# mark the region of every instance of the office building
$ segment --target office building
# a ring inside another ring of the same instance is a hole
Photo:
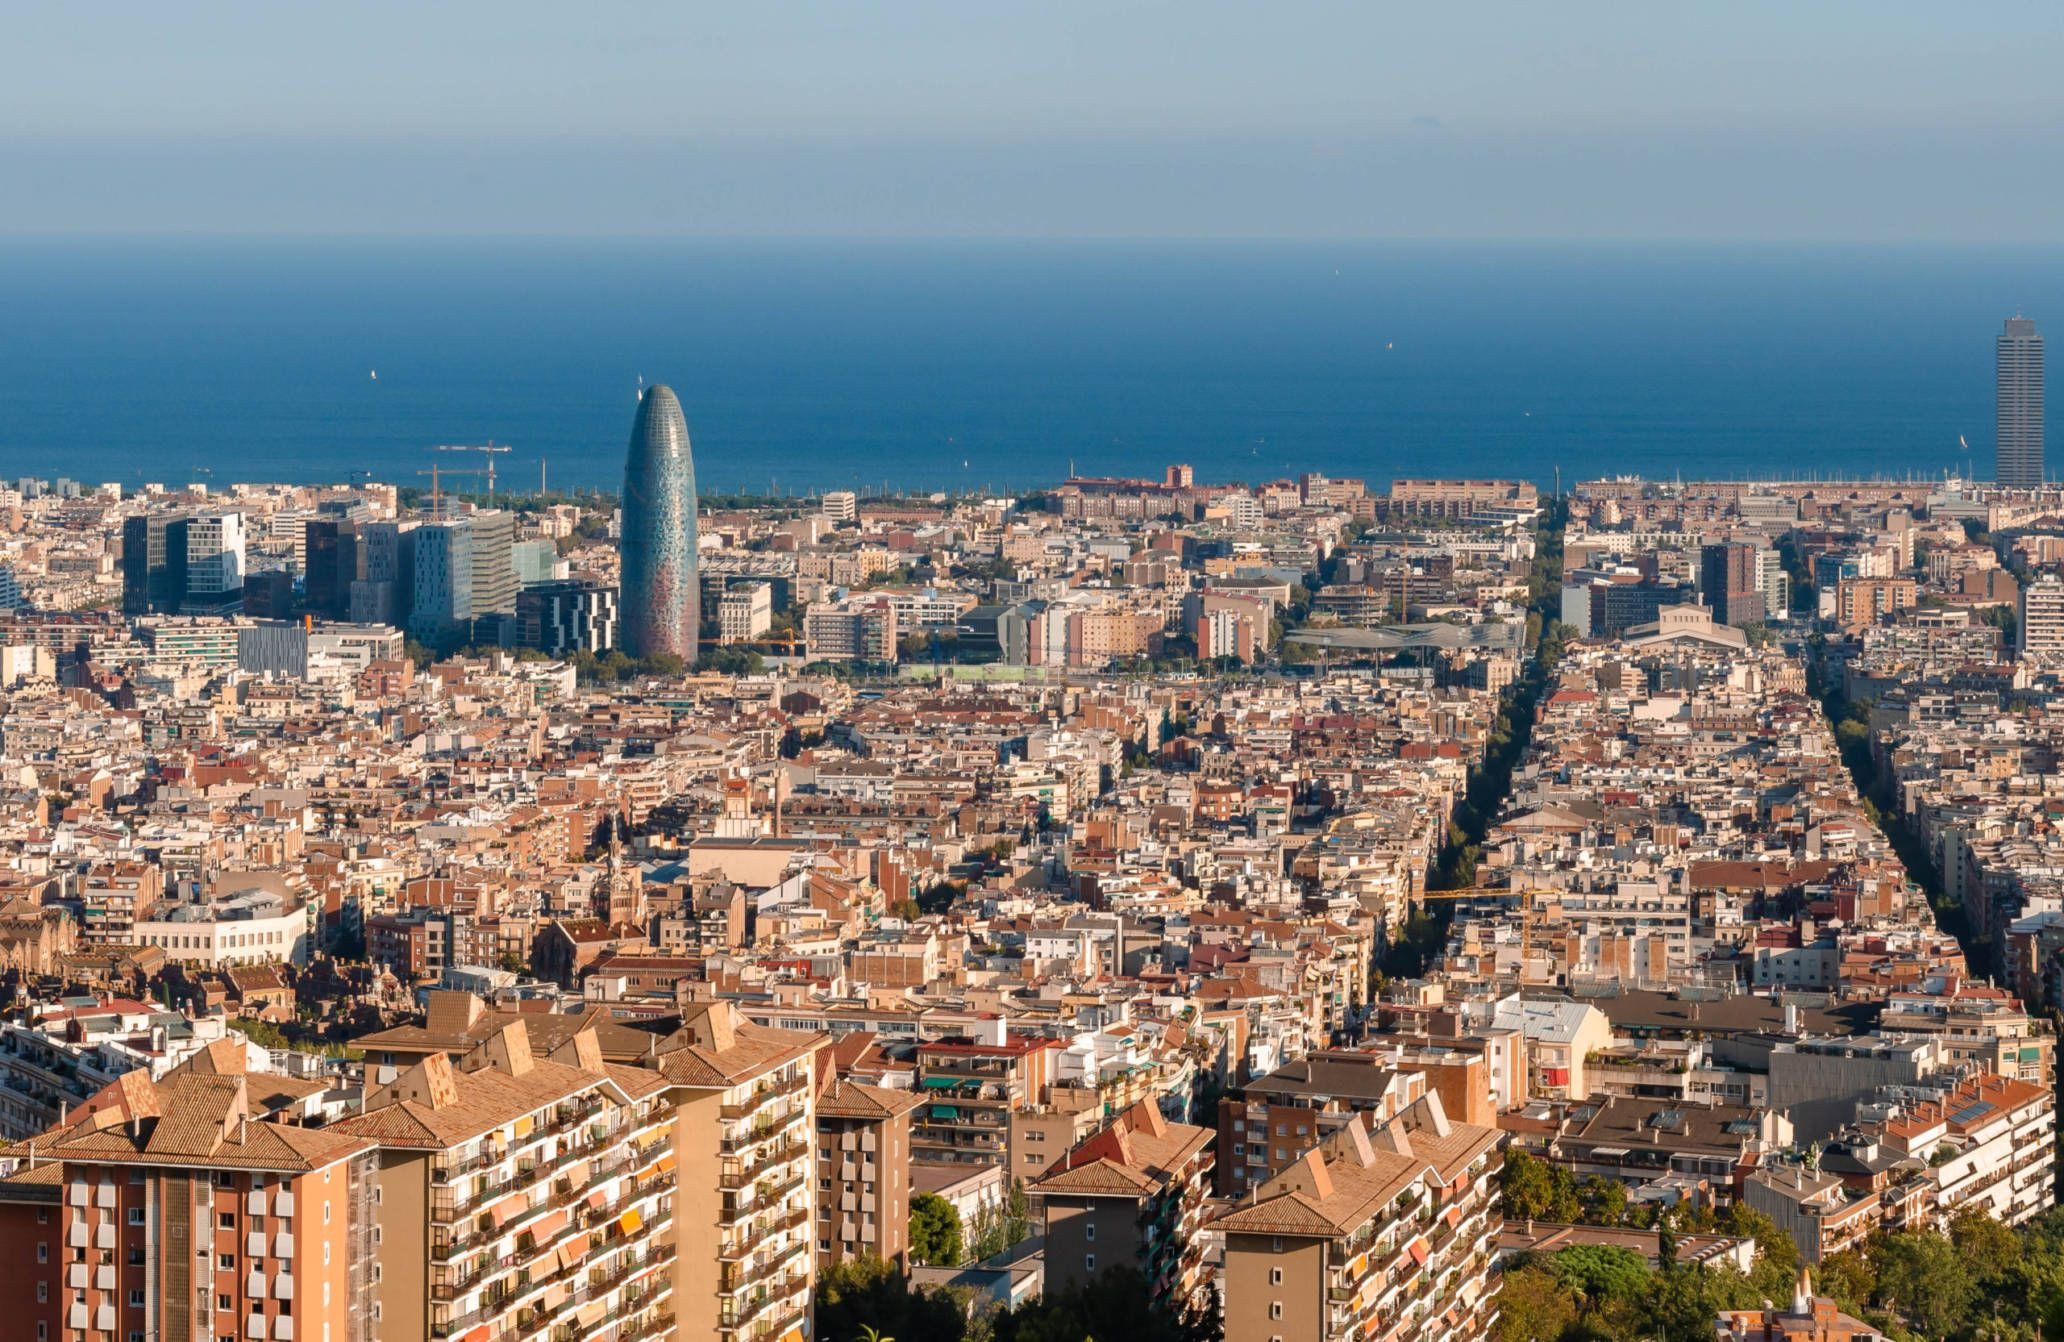
[[[763,582],[745,582],[731,587],[720,600],[718,607],[720,638],[724,644],[737,644],[757,640],[771,629],[773,610],[773,589],[771,584]]]
[[[185,593],[181,608],[193,613],[211,613],[234,610],[241,601],[246,569],[246,538],[243,514],[231,512],[199,515],[185,519],[179,525],[185,529]]]
[[[823,514],[839,525],[849,525],[855,523],[858,517],[857,497],[853,491],[847,490],[827,491],[822,497],[821,504]]]
[[[851,661],[891,663],[897,659],[898,625],[895,609],[887,600],[862,594],[838,602],[812,604],[804,614],[804,632],[808,658],[813,661]]]
[[[471,589],[474,617],[515,613],[519,583],[514,554],[515,538],[513,514],[502,510],[480,510],[466,514],[463,520],[471,535],[472,579]]]
[[[2007,320],[1997,343],[1996,368],[1996,480],[2002,487],[2033,488],[2041,486],[2044,476],[2044,344],[2032,320],[2017,316]]]
[[[553,657],[563,657],[580,650],[600,655],[615,646],[619,628],[618,589],[587,579],[567,578],[526,586],[517,593],[514,623],[514,645],[520,649],[535,650]]]
[[[393,522],[360,523],[357,538],[357,575],[349,584],[349,617],[352,623],[406,627],[411,614],[414,586],[414,530]]]
[[[423,643],[438,647],[468,638],[474,613],[472,583],[476,572],[472,552],[473,532],[463,520],[427,522],[413,530],[413,596],[408,624],[411,635]]]
[[[345,619],[350,615],[352,584],[364,576],[361,564],[357,524],[337,518],[310,518],[304,524],[303,550],[305,555],[305,603],[310,611],[334,619]]]
[[[122,561],[124,582],[123,611],[131,615],[155,612],[176,612],[186,597],[186,532],[181,517],[156,514],[130,517],[124,520]]]
[[[701,595],[698,576],[697,496],[691,447],[680,403],[669,387],[656,384],[641,396],[627,456],[623,497],[621,554],[622,648],[634,658],[670,653],[692,663],[699,653]]]
[[[1762,623],[1765,619],[1764,597],[1759,585],[1761,569],[1755,546],[1739,543],[1720,543],[1703,545],[1701,552],[1700,585],[1703,601],[1712,610],[1715,623],[1739,626]]]

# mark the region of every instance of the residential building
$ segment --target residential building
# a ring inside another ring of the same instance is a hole
[[[1180,1309],[1210,1309],[1216,1305],[1208,1293],[1202,1246],[1198,1240],[1214,1157],[1212,1129],[1166,1121],[1153,1098],[1137,1101],[1026,1187],[1044,1226],[1046,1287],[1050,1292],[1088,1283],[1100,1272],[1121,1264],[1139,1269],[1154,1299]]]
[[[1361,1114],[1213,1223],[1224,1239],[1222,1291],[1226,1342],[1339,1342],[1373,1336],[1459,1342],[1487,1336],[1498,1317],[1492,1247],[1500,1222],[1495,1207],[1501,1136],[1497,1128],[1451,1122],[1432,1095],[1386,1122],[1373,1124]]]
[[[920,1102],[914,1094],[832,1077],[816,1099],[816,1252],[819,1268],[838,1262],[869,1257],[901,1267],[906,1265],[911,1175],[910,1113]]]
[[[369,1294],[378,1337],[401,1341],[530,1333],[591,1337],[606,1324],[621,1338],[671,1336],[677,1253],[674,1117],[664,1076],[652,1070],[606,1063],[591,1031],[575,1035],[539,1059],[520,1020],[504,1027],[457,1064],[437,1053],[380,1083],[369,1081],[363,1111],[329,1129],[377,1148],[369,1217],[378,1266]]]

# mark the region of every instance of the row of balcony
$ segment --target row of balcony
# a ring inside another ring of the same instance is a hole
[[[480,1322],[507,1314],[513,1307],[517,1312],[519,1336],[532,1336],[546,1329],[564,1308],[577,1307],[606,1294],[632,1274],[659,1266],[675,1257],[675,1247],[669,1239],[656,1235],[646,1246],[644,1253],[626,1253],[606,1267],[589,1267],[585,1261],[534,1276],[527,1272],[519,1273],[519,1281],[506,1291],[497,1292],[470,1310],[433,1320],[431,1332],[434,1337],[456,1336]],[[542,1294],[555,1284],[572,1282],[567,1298],[549,1311],[517,1302]],[[661,1217],[649,1224],[655,1229],[667,1223]]]
[[[764,1082],[756,1086],[751,1099],[743,1103],[720,1106],[720,1117],[730,1122],[751,1117],[765,1106],[779,1098],[799,1093],[807,1086],[809,1078],[808,1070],[804,1069],[786,1081]]]

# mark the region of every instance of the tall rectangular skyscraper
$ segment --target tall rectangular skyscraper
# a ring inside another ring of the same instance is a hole
[[[2001,486],[2016,488],[2040,487],[2044,477],[2044,366],[2043,341],[2032,320],[2018,316],[2008,319],[1997,343],[1997,395],[1996,480]]]

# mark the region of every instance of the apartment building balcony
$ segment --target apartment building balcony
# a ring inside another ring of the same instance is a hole
[[[781,1114],[755,1113],[749,1127],[731,1131],[722,1137],[719,1143],[719,1156],[743,1156],[758,1146],[786,1135],[808,1115],[808,1108],[800,1103]]]
[[[750,1159],[726,1160],[722,1162],[719,1177],[719,1186],[724,1189],[738,1189],[750,1186],[771,1170],[784,1163],[802,1158],[809,1151],[809,1143],[799,1138],[790,1137],[760,1151]]]
[[[763,1082],[756,1085],[750,1099],[720,1106],[720,1118],[729,1121],[742,1121],[753,1117],[769,1105],[785,1097],[801,1093],[809,1083],[807,1070],[785,1081]]]
[[[533,1338],[567,1322],[589,1305],[607,1306],[614,1290],[635,1275],[662,1267],[676,1256],[674,1244],[657,1235],[637,1251],[628,1252],[597,1267],[580,1258],[543,1274],[528,1275],[509,1289],[494,1291],[477,1306],[465,1312],[432,1317],[431,1336],[454,1337],[483,1322],[515,1316],[515,1329],[501,1337]],[[639,1298],[656,1298],[671,1286],[671,1276],[661,1275],[661,1286]],[[665,1221],[653,1221],[655,1230]]]
[[[728,1243],[719,1247],[718,1256],[720,1260],[741,1262],[751,1256],[754,1250],[770,1242],[776,1236],[804,1225],[809,1220],[809,1209],[800,1207],[759,1218],[746,1225],[735,1227],[740,1233]]]

